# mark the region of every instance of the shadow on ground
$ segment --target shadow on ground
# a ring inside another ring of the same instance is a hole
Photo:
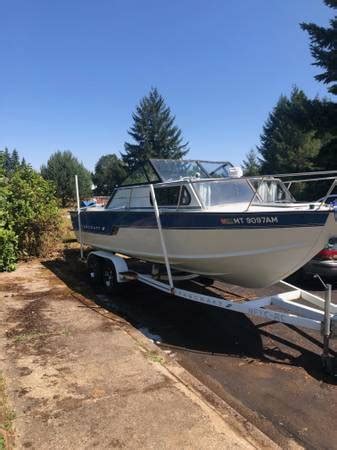
[[[312,277],[303,278],[301,272],[296,272],[287,279],[288,282],[297,286],[302,289],[310,291],[314,291],[318,293],[323,297],[325,288],[319,280]],[[337,281],[334,279],[327,279],[323,277],[323,282],[332,284],[332,289],[337,289]]]
[[[106,295],[101,288],[92,289],[89,283],[84,263],[79,260],[79,253],[77,249],[69,249],[64,251],[64,257],[54,260],[44,261],[44,265],[53,272],[74,291],[90,299],[99,305],[122,317],[161,346],[172,350],[207,355],[228,356],[270,364],[292,367],[301,367],[314,378],[329,384],[337,384],[337,378],[326,375],[322,372],[321,357],[322,346],[320,336],[307,333],[295,327],[256,319],[250,319],[244,315],[173,297],[136,282],[125,285],[118,296]]]

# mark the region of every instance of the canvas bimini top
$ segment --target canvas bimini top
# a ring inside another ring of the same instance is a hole
[[[184,160],[162,159],[150,159],[145,162],[136,168],[132,173],[127,176],[121,184],[121,186],[127,186],[143,184],[167,182],[171,181],[180,180],[186,178],[200,178],[204,179],[215,178],[225,178],[229,176],[229,168],[234,167],[229,161],[216,161],[216,162],[197,160]]]

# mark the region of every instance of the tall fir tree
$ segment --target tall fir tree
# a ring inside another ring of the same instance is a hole
[[[276,106],[270,114],[263,128],[263,132],[260,138],[262,143],[258,146],[258,150],[263,159],[261,165],[262,173],[269,174],[284,172],[300,172],[313,170],[322,144],[321,140],[317,135],[317,130],[314,125],[310,113],[310,101],[306,96],[303,91],[295,87],[292,91],[290,97],[281,96]]]
[[[4,164],[4,170],[5,174],[8,174],[11,170],[12,165],[11,164],[11,154],[8,149],[7,147],[6,147],[3,152]]]
[[[328,90],[333,94],[337,95],[337,14],[330,21],[330,27],[325,28],[312,23],[301,23],[302,29],[308,32],[310,40],[310,48],[312,56],[315,60],[314,65],[321,67],[325,71],[314,77],[328,86]],[[317,158],[317,165],[319,169],[337,169],[337,104],[329,101],[316,99],[313,103],[312,116],[316,122],[320,135],[324,134],[324,141]],[[325,4],[332,8],[337,9],[337,0],[324,0]]]
[[[329,86],[329,91],[337,96],[337,15],[335,15],[333,19],[330,20],[330,27],[326,28],[312,23],[302,23],[301,28],[309,33],[310,41],[310,47],[311,53],[315,61],[313,64],[322,68],[325,71],[315,76],[316,79],[323,82]],[[325,5],[337,10],[337,0],[324,0]]]
[[[2,162],[3,169],[5,174],[8,175],[12,173],[20,166],[20,162],[18,150],[14,149],[11,153],[7,147],[4,150],[0,151]]]
[[[20,165],[20,161],[18,152],[15,148],[12,152],[11,159],[11,169],[14,170]]]
[[[176,116],[172,116],[170,109],[165,103],[164,99],[159,93],[157,89],[153,88],[140,102],[132,116],[134,122],[128,133],[133,138],[134,143],[125,142],[125,152],[122,156],[125,163],[131,168],[135,167],[140,162],[152,158],[175,159],[182,158],[189,151],[187,142],[183,143],[182,131],[174,124]]]

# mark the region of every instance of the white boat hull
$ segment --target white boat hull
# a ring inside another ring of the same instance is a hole
[[[331,212],[325,224],[321,226],[270,228],[224,229],[164,229],[163,231],[170,263],[174,268],[243,286],[255,288],[268,286],[286,277],[301,267],[323,248],[330,237],[337,234],[336,220]],[[117,252],[151,262],[164,263],[164,257],[160,242],[159,233],[156,228],[148,228],[127,227],[119,229],[115,235],[100,234],[94,232],[82,231],[82,237],[83,243],[96,248]],[[80,235],[75,230],[78,240]]]

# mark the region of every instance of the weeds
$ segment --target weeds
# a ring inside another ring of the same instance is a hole
[[[71,335],[72,334],[70,329],[69,328],[65,328],[62,333],[62,335],[66,337],[70,337]]]
[[[9,408],[6,392],[6,387],[5,380],[2,374],[0,372],[0,450],[9,450],[10,446],[9,440],[13,437],[13,421],[16,417],[14,411]]]
[[[49,334],[35,331],[31,331],[33,332],[30,332],[19,334],[13,337],[14,342],[18,343],[23,342],[25,342],[35,340],[43,336],[47,336]]]
[[[162,364],[164,363],[164,358],[159,355],[155,352],[147,352],[146,355],[147,358],[154,362]]]

